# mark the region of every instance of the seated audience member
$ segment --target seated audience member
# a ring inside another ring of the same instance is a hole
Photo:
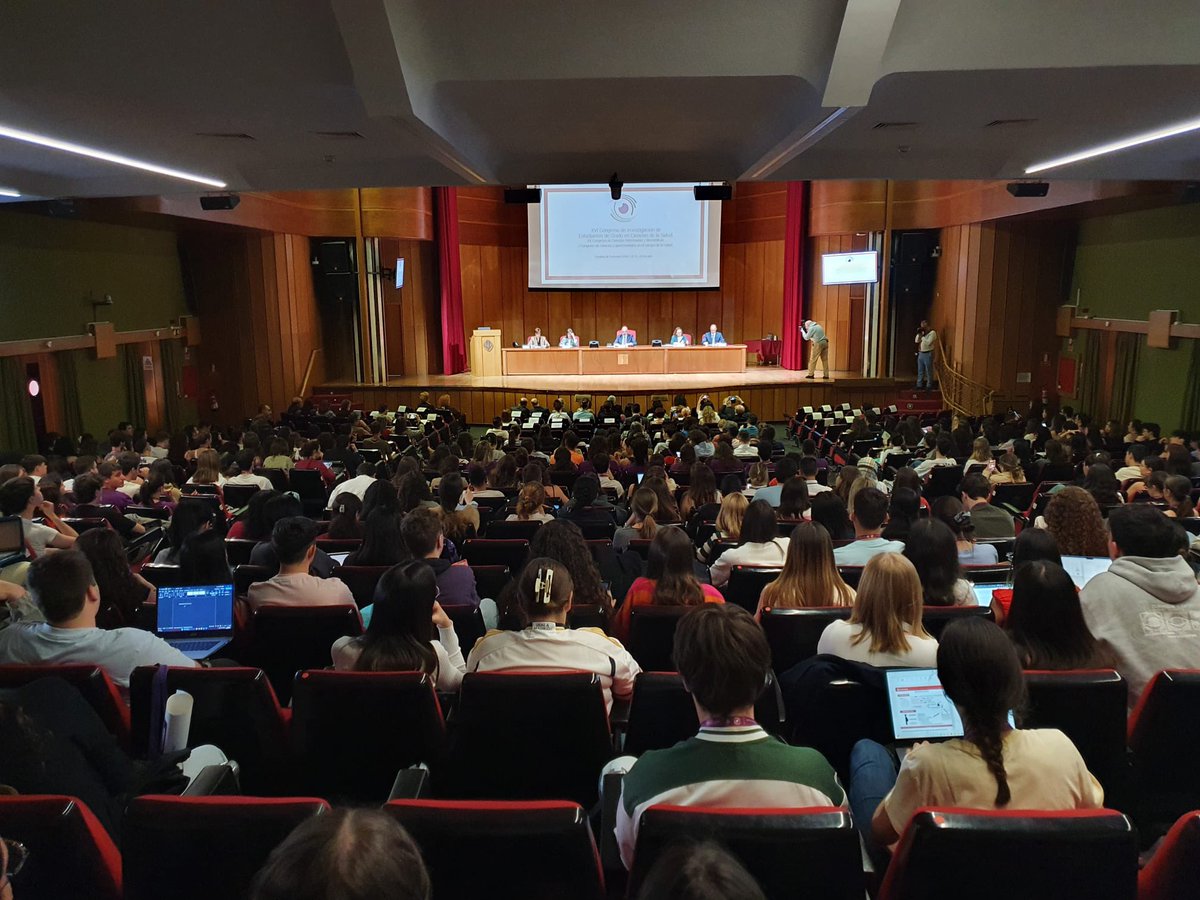
[[[409,558],[409,554],[404,546],[401,534],[401,516],[389,508],[375,508],[362,520],[363,532],[363,541],[360,547],[347,555],[344,560],[344,565],[379,567],[395,565]]]
[[[507,521],[527,521],[546,522],[551,521],[554,517],[544,509],[546,499],[545,490],[541,484],[536,482],[528,482],[522,486],[515,505],[514,512],[507,517]]]
[[[1010,561],[1014,573],[1021,564],[1043,560],[1062,567],[1062,560],[1055,538],[1045,528],[1025,527],[1015,540]],[[1013,591],[1011,587],[993,590],[993,601],[997,606],[998,621],[1002,621],[1012,603]]]
[[[703,842],[678,842],[666,848],[646,875],[638,894],[638,900],[753,900],[765,900],[765,895],[755,879],[735,856],[711,839]]]
[[[627,641],[630,633],[632,610],[636,607],[653,605],[664,606],[692,606],[707,603],[723,603],[724,599],[719,590],[709,584],[700,584],[693,571],[694,546],[682,528],[663,528],[658,531],[650,547],[645,576],[634,580],[611,624],[610,632],[620,639]]]
[[[724,541],[740,541],[742,528],[746,512],[749,507],[749,500],[744,493],[734,492],[724,496],[716,519],[714,531],[697,552],[697,558],[704,563],[708,561],[717,543]]]
[[[362,500],[353,493],[345,492],[339,495],[335,503],[330,507],[331,513],[330,523],[325,533],[325,537],[332,540],[362,540],[364,533],[363,524],[360,517],[362,506]]]
[[[250,900],[410,900],[430,900],[431,884],[418,848],[405,829],[392,817],[378,810],[340,808],[305,820],[274,850],[256,877],[250,892]]]
[[[971,583],[962,577],[962,571],[954,533],[941,521],[934,519],[925,519],[913,525],[902,554],[913,564],[922,587],[924,605],[941,606],[971,605],[975,602]]]
[[[277,437],[270,442],[268,455],[263,462],[263,467],[267,469],[278,469],[286,471],[294,467],[293,458],[287,440]]]
[[[1200,669],[1200,628],[1190,626],[1200,620],[1200,587],[1190,566],[1177,552],[1179,527],[1154,507],[1138,504],[1114,510],[1109,516],[1111,568],[1091,579],[1079,594],[1085,622],[1102,649],[1115,657],[1115,667],[1129,684],[1129,705],[1132,710],[1153,675],[1163,669]]]
[[[303,507],[301,502],[294,494],[286,493],[271,497],[266,503],[263,509],[263,523],[265,527],[265,536],[253,549],[250,556],[250,564],[265,567],[273,571],[279,571],[279,561],[271,539],[275,525],[284,518],[303,517]],[[337,565],[328,554],[318,548],[312,561],[310,573],[321,578],[328,578],[333,572]],[[364,521],[371,513],[371,503],[364,501],[363,515]],[[391,502],[394,508],[395,498],[394,491],[391,495]]]
[[[998,551],[994,545],[976,543],[973,524],[970,514],[964,510],[963,505],[957,497],[944,496],[935,501],[931,511],[931,518],[939,520],[947,526],[954,535],[959,560],[962,565],[996,565],[998,561]]]
[[[321,476],[326,488],[331,488],[337,480],[337,476],[323,461],[324,456],[319,441],[308,441],[300,447],[300,457],[293,467],[298,470],[310,470],[317,471]]]
[[[996,462],[996,469],[987,478],[992,485],[1005,484],[1025,484],[1026,480],[1021,460],[1014,454],[1010,452],[1000,457]]]
[[[611,459],[608,453],[598,451],[591,460],[594,473],[598,478],[601,491],[612,490],[620,496],[623,491],[623,487],[620,481],[613,477],[611,470]]]
[[[700,727],[697,735],[669,749],[649,751],[635,761],[626,756],[610,762],[605,771],[628,771],[623,780],[615,831],[622,861],[631,866],[641,815],[652,805],[699,806],[714,808],[795,808],[844,805],[847,800],[832,767],[816,750],[789,745],[767,734],[754,720],[755,704],[770,672],[771,654],[762,630],[746,611],[734,605],[697,607],[679,620],[674,639],[674,660],[695,705]]]
[[[974,530],[974,536],[978,539],[992,539],[1011,538],[1015,536],[1014,522],[1010,513],[990,504],[993,493],[992,485],[981,473],[973,472],[964,476],[961,485],[961,500],[964,510],[969,514]]]
[[[229,563],[224,540],[218,532],[209,530],[195,533],[185,540],[179,554],[179,560],[181,583],[185,585],[212,585],[233,583],[232,569]]]
[[[1195,516],[1195,509],[1192,500],[1193,485],[1190,477],[1179,475],[1169,475],[1164,483],[1163,498],[1166,507],[1164,511],[1169,518],[1190,518]]]
[[[810,507],[811,521],[822,524],[829,533],[832,541],[852,540],[855,535],[855,530],[848,513],[846,505],[842,498],[832,490],[816,495],[813,499]]]
[[[775,483],[758,490],[755,495],[755,500],[762,500],[774,507],[778,507],[781,501],[782,490],[783,484],[800,473],[800,464],[794,457],[789,455],[779,460],[775,467]]]
[[[220,455],[215,449],[207,448],[196,451],[195,459],[197,464],[194,474],[187,480],[186,484],[205,485],[220,487],[224,486],[226,479],[221,473]],[[103,477],[103,465],[101,465],[101,474]]]
[[[247,594],[247,602],[253,611],[265,606],[305,606],[356,605],[349,587],[339,579],[315,577],[310,571],[317,549],[314,543],[318,533],[316,523],[302,516],[280,519],[273,527],[271,542],[279,567],[278,574],[268,580],[251,584]]]
[[[830,622],[818,641],[818,654],[828,653],[849,660],[876,666],[928,667],[934,664],[938,642],[926,632],[922,623],[923,606],[920,583],[914,566],[899,553],[884,553],[873,557],[867,564],[860,579],[850,619]]]
[[[197,663],[152,633],[131,627],[103,630],[95,624],[101,608],[100,593],[86,555],[74,549],[38,557],[29,567],[27,581],[29,591],[47,621],[35,624],[16,624],[0,630],[0,664],[86,664],[100,666],[120,688],[128,688],[130,674],[135,667],[155,664],[195,667]]]
[[[779,536],[775,510],[765,501],[755,499],[748,507],[742,520],[738,547],[726,550],[713,562],[710,572],[712,585],[718,589],[728,583],[732,567],[736,565],[763,566],[782,566],[787,556],[789,538]]]
[[[811,506],[806,481],[801,477],[797,476],[789,479],[783,483],[780,501],[777,511],[779,519],[797,520],[811,518]]]
[[[590,521],[609,522],[613,521],[614,509],[607,499],[600,497],[599,480],[593,473],[585,473],[578,478],[572,490],[571,501],[559,512],[559,518],[569,521],[579,522]]]
[[[185,498],[180,501],[173,514],[167,529],[168,546],[159,551],[154,560],[155,564],[164,565],[178,565],[180,549],[187,538],[196,533],[210,529],[215,517],[213,507],[205,501]]]
[[[20,516],[25,543],[36,557],[43,555],[48,547],[59,549],[69,549],[77,539],[77,533],[60,519],[52,504],[44,500],[37,485],[30,477],[17,477],[0,484],[0,516]],[[40,512],[48,524],[36,523],[32,521],[35,512]]]
[[[630,507],[630,515],[625,524],[614,533],[612,545],[614,552],[620,552],[627,549],[631,540],[652,540],[657,532],[658,527],[654,517],[658,509],[657,495],[651,488],[640,487],[634,492]]]
[[[631,696],[635,680],[641,669],[619,641],[594,628],[570,629],[566,625],[574,594],[572,578],[564,565],[546,556],[527,561],[516,588],[518,605],[525,627],[520,631],[490,631],[476,643],[467,660],[467,672],[564,671],[593,673],[600,678],[607,706],[611,709],[613,697],[624,699]]]
[[[122,515],[114,505],[103,502],[100,497],[104,482],[99,474],[88,474],[75,478],[73,493],[77,504],[72,511],[74,516],[80,518],[102,518],[125,539],[145,533],[145,527]]]
[[[73,547],[87,556],[100,596],[100,609],[96,617],[96,626],[105,629],[136,625],[138,611],[143,604],[156,602],[156,588],[131,570],[123,542],[115,532],[106,528],[96,528],[83,533]]]
[[[708,507],[716,506],[721,503],[722,495],[717,488],[715,474],[712,468],[705,462],[696,462],[690,470],[690,481],[680,505],[680,514],[683,522],[687,522],[692,515]],[[706,511],[709,515],[716,514],[716,509]]]
[[[805,482],[810,497],[830,491],[829,487],[820,483],[817,478],[819,470],[818,460],[812,456],[806,456],[801,458],[799,465],[799,472]]]
[[[912,526],[920,519],[921,499],[920,493],[905,487],[896,487],[893,483],[888,510],[888,521],[880,535],[888,540],[907,541]]]
[[[852,543],[834,549],[835,560],[838,565],[857,566],[865,565],[873,556],[882,553],[901,553],[905,545],[900,542],[883,538],[881,532],[887,522],[888,496],[875,487],[864,487],[857,492],[850,518],[853,526],[855,539]],[[814,508],[814,521],[818,517]]]
[[[151,476],[140,485],[135,501],[138,506],[156,509],[161,509],[173,512],[178,502],[175,489],[160,477],[156,476]]]
[[[422,560],[410,560],[392,567],[381,576],[374,593],[369,624],[362,636],[339,638],[330,649],[334,668],[340,671],[420,671],[431,677],[439,691],[453,692],[458,690],[466,667],[452,623],[438,601],[438,585],[433,569]]]
[[[742,492],[745,496],[752,499],[756,497],[758,491],[768,486],[771,476],[766,464],[761,461],[759,461],[751,465],[748,474],[748,481],[747,485]]]
[[[1062,810],[1097,809],[1103,806],[1103,791],[1068,737],[1056,729],[1012,729],[1008,723],[1009,711],[1022,708],[1026,689],[1017,654],[999,627],[984,619],[973,617],[951,623],[944,631],[936,662],[940,682],[960,713],[967,737],[940,742],[919,742],[908,751],[897,775],[893,754],[873,741],[861,740],[852,750],[850,800],[855,819],[869,846],[877,849],[895,844],[915,811],[924,806],[955,807],[986,810]]]
[[[453,563],[442,556],[445,545],[442,518],[436,510],[420,508],[405,515],[400,525],[400,536],[404,550],[414,558],[422,560],[433,570],[440,593],[440,601],[445,605],[480,605],[474,574],[465,559]]]
[[[955,452],[954,442],[949,434],[943,433],[936,439],[934,452],[931,458],[923,460],[915,465],[914,469],[919,477],[926,479],[935,468],[946,466],[958,467],[958,463],[954,456]]]
[[[1144,478],[1145,474],[1142,467],[1142,463],[1149,454],[1149,449],[1145,444],[1133,443],[1126,449],[1123,466],[1115,471],[1114,475],[1118,481],[1123,483],[1136,481]]]
[[[847,585],[838,572],[834,559],[832,544],[827,530],[821,524],[804,522],[796,526],[791,533],[786,559],[780,576],[764,588],[760,596],[756,617],[760,617],[764,608],[785,609],[852,605],[856,592]]]
[[[354,477],[337,484],[331,494],[326,508],[333,509],[339,497],[344,494],[350,494],[362,500],[368,488],[376,481],[374,464],[364,462],[359,465]]]
[[[1005,628],[1017,652],[1022,668],[1037,670],[1058,670],[1112,668],[1115,661],[1103,651],[1085,623],[1078,591],[1070,577],[1059,564],[1043,560],[1020,563],[1015,570],[1011,600],[1005,621]]]
[[[133,504],[133,497],[119,489],[127,482],[118,463],[105,462],[98,465],[98,475],[101,480],[101,489],[97,500],[99,504],[112,506],[119,512],[123,513],[126,507]]]
[[[265,510],[268,501],[279,495],[279,491],[272,490],[259,490],[251,498],[245,510],[233,523],[228,530],[227,537],[233,539],[252,540],[256,541],[269,540],[270,532],[270,524],[266,521]]]
[[[1043,523],[1039,521],[1055,539],[1061,554],[1067,556],[1086,556],[1101,557],[1109,555],[1109,544],[1108,533],[1097,503],[1090,493],[1080,487],[1069,486],[1056,493],[1047,505]]]

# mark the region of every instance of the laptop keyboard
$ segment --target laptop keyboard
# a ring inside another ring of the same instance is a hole
[[[193,652],[207,650],[215,647],[222,641],[218,640],[205,639],[207,640],[199,640],[179,641],[173,642],[173,646],[177,649],[183,652]]]

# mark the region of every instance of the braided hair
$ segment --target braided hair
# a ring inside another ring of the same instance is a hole
[[[983,760],[997,782],[996,807],[1006,806],[1011,799],[1003,755],[1003,739],[1007,729],[1007,717],[1010,710],[1019,711],[1024,705],[1026,690],[1019,660],[1011,642],[999,627],[983,618],[972,617],[949,624],[942,634],[937,655],[938,675],[947,695],[956,705],[963,716],[966,738],[977,747]]]

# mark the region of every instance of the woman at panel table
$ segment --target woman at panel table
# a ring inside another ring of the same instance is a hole
[[[565,334],[561,336],[558,346],[561,348],[578,348],[580,344],[578,336],[574,333],[572,329],[568,328]]]
[[[542,349],[549,348],[549,341],[542,333],[540,327],[536,327],[532,336],[530,336],[525,346],[528,349]]]
[[[681,326],[676,326],[672,335],[669,341],[669,345],[678,346],[689,346],[690,342],[689,338],[682,330]]]

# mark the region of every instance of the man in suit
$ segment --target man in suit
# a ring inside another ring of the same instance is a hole
[[[559,348],[578,348],[580,344],[578,336],[574,333],[572,329],[568,328],[565,334],[560,337]]]
[[[526,344],[526,349],[544,349],[549,347],[548,339],[542,334],[540,327],[535,327],[534,334],[528,340]]]
[[[636,346],[636,339],[634,333],[629,330],[627,326],[623,324],[621,328],[618,332],[614,341],[614,346]]]
[[[715,323],[710,325],[708,332],[702,337],[702,344],[709,346],[722,346],[727,344],[726,340],[723,334],[717,328]]]

